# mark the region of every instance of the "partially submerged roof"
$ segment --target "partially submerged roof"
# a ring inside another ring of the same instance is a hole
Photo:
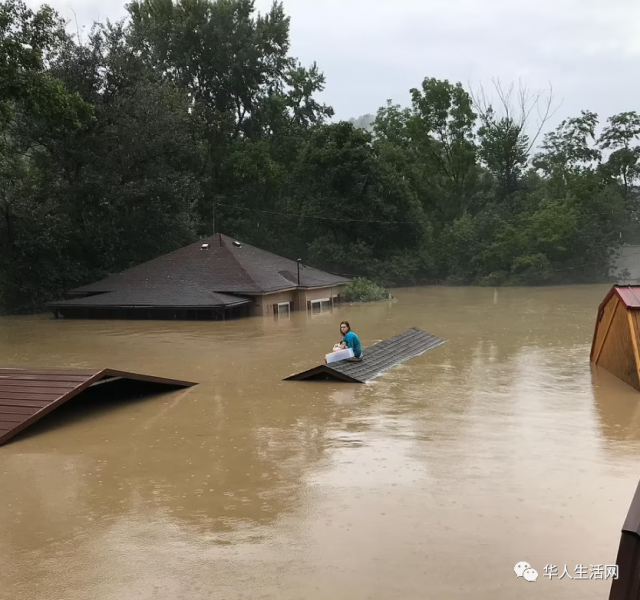
[[[617,295],[627,308],[636,309],[640,309],[640,285],[614,285],[605,297],[600,305],[601,310],[613,295]]]
[[[638,597],[638,591],[640,587],[640,484],[638,484],[621,531],[615,564],[619,572],[613,577],[609,596],[609,600],[630,600]]]
[[[190,245],[94,283],[71,290],[69,295],[80,295],[128,290],[133,287],[158,290],[158,286],[170,286],[176,290],[191,286],[220,294],[258,295],[297,287],[297,262],[237,241],[223,234],[216,234]],[[300,288],[327,287],[346,284],[350,279],[325,272],[302,264],[300,270]]]
[[[403,333],[383,341],[363,350],[363,360],[359,362],[353,362],[346,360],[333,363],[329,365],[323,364],[303,372],[285,378],[285,380],[295,381],[312,380],[327,380],[342,381],[350,383],[365,383],[380,375],[391,368],[425,353],[444,344],[445,341],[418,328],[412,328]]]
[[[251,303],[250,299],[231,295],[206,291],[197,285],[187,284],[181,287],[174,284],[166,285],[156,285],[137,286],[133,285],[125,286],[115,291],[89,296],[48,303],[51,308],[77,307],[130,308],[145,308],[170,306],[174,308],[190,309],[232,307]]]
[[[590,354],[590,362],[608,371],[633,388],[640,391],[640,357],[638,353],[638,346],[640,338],[640,286],[613,286],[599,306],[595,323]]]
[[[0,446],[11,438],[53,410],[92,386],[109,383],[125,379],[171,387],[192,387],[195,383],[107,369],[93,370],[59,369],[30,369],[4,368],[0,371]]]

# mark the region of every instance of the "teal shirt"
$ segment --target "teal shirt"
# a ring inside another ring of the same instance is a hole
[[[354,353],[354,357],[360,357],[362,353],[361,343],[357,335],[351,331],[344,336],[343,340],[347,345],[348,348],[352,348]]]

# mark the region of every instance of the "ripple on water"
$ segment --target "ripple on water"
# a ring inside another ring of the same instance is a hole
[[[139,597],[159,599],[220,597],[323,598],[487,599],[523,597],[560,594],[558,583],[542,579],[527,588],[513,576],[513,563],[525,559],[541,571],[545,564],[605,564],[614,561],[619,531],[640,471],[640,405],[637,392],[588,367],[594,315],[607,287],[583,286],[579,288],[505,289],[432,288],[397,291],[397,304],[348,307],[323,316],[322,322],[299,314],[286,324],[269,319],[218,323],[57,322],[45,319],[0,319],[0,363],[112,366],[197,380],[200,384],[183,395],[155,398],[52,427],[1,449],[0,489],[10,490],[10,501],[0,505],[0,526],[5,559],[0,585],[14,600],[26,600],[37,587],[44,596],[73,600]],[[365,344],[417,325],[448,340],[446,345],[409,362],[364,386],[281,382],[282,377],[313,363],[334,341],[340,319],[355,322]],[[601,587],[570,582],[562,586],[562,598],[586,600],[607,595]]]

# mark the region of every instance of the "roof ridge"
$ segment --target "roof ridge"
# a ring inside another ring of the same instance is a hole
[[[243,245],[247,246],[259,252],[270,255],[276,258],[281,260],[283,259],[292,262],[293,264],[297,264],[295,260],[282,255],[277,254],[269,250],[264,249],[249,243],[243,242],[239,242],[236,238],[232,238],[224,234],[219,234],[228,240],[232,241],[237,241]],[[316,270],[320,270],[313,267],[307,266],[307,268],[313,268]]]
[[[230,251],[230,249],[227,244],[226,240],[227,239],[229,240],[233,239],[219,232],[220,240],[225,242],[224,248],[226,249],[228,254],[231,256],[242,272],[246,275],[250,282],[251,282],[258,292],[264,292],[259,285],[244,267],[237,258],[234,253]],[[246,244],[246,245],[259,250],[258,248],[250,244]],[[226,238],[224,241],[223,238]]]
[[[201,243],[205,240],[208,240],[215,236],[206,236],[208,237],[201,238],[193,242],[169,252],[155,257],[122,270],[117,271],[106,276],[94,283],[99,283],[113,277],[119,276],[126,272],[148,265],[166,258],[179,252],[184,251],[192,246]],[[78,286],[82,288],[86,286]]]
[[[242,242],[242,244],[252,248],[262,253],[268,254],[278,259],[284,259],[296,265],[297,261],[296,260],[259,247],[251,244]],[[307,264],[303,260],[300,264],[302,269],[316,271],[320,273],[324,273],[338,277],[346,278],[344,275],[336,273],[332,270],[331,271]],[[235,238],[232,238],[224,234],[219,234],[228,240],[239,241]],[[311,277],[309,278],[314,279],[317,281],[322,281],[315,278]]]
[[[350,280],[343,275],[321,269],[316,266],[306,264],[300,261],[251,244],[242,242],[224,234],[220,234],[226,244],[237,243],[239,247],[244,246],[248,249],[272,262],[276,273],[285,281],[293,286],[305,289],[325,286],[329,283],[325,276],[342,279],[342,282],[333,282],[332,285],[338,283],[345,283]],[[254,276],[254,265],[245,263],[240,254],[236,252],[229,246],[229,250],[251,282],[255,284],[258,289],[264,289],[264,283],[260,278],[258,273]],[[301,278],[296,281],[296,268],[304,271],[297,276]],[[282,275],[285,270],[290,271],[292,278]],[[277,263],[282,268],[275,268]],[[303,276],[305,281],[301,281]]]
[[[100,292],[105,293],[121,290],[135,290],[140,287],[155,289],[161,297],[162,289],[175,290],[177,286],[200,294],[205,292],[216,293],[255,295],[265,294],[285,289],[325,287],[347,283],[346,278],[259,247],[222,233],[218,233],[201,238],[187,245],[128,268],[110,274],[98,281],[69,290],[69,294],[74,296]],[[203,253],[201,248],[211,248]],[[296,282],[296,268],[298,273]]]

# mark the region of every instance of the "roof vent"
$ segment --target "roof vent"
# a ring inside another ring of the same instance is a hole
[[[233,241],[233,245],[240,248],[241,247],[241,243],[237,241]]]
[[[201,247],[202,250],[207,249],[209,248],[209,244],[207,243],[203,243]]]

